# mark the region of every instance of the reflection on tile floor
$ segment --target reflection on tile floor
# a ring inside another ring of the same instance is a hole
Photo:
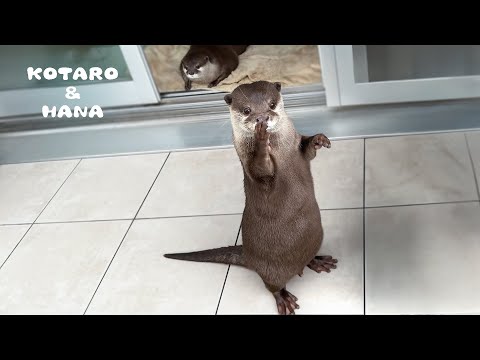
[[[480,283],[477,278],[480,273],[480,206],[478,202],[471,202],[366,209],[366,314],[390,314],[401,313],[414,314],[437,313],[480,312]]]
[[[156,154],[83,159],[64,185],[43,212],[38,220],[40,222],[50,222],[88,220],[130,219],[134,217],[148,190],[151,186],[166,159],[167,154]]]
[[[367,207],[374,206],[398,205],[458,201],[478,200],[473,171],[464,134],[460,133],[451,133],[447,134],[423,135],[370,139],[366,141],[366,174],[365,193]]]
[[[123,237],[131,221],[105,221],[103,222],[89,222],[42,224],[35,224],[25,236],[14,252],[0,270],[0,314],[82,314]]]
[[[235,245],[241,220],[241,215],[222,215],[218,216],[209,216],[135,220],[110,269],[89,308],[87,314],[215,314],[219,297],[221,293],[228,266],[220,264],[210,264],[178,261],[165,258],[162,254],[169,253],[196,251],[215,247]]]
[[[0,166],[0,314],[276,314],[275,303],[258,276],[251,271],[227,265],[182,262],[164,258],[165,252],[190,251],[230,245],[241,242],[239,231],[244,200],[241,168],[234,149],[111,157]],[[480,175],[480,132],[470,132],[337,141],[327,150],[322,150],[312,164],[316,196],[322,209],[326,240],[321,250],[340,259],[338,268],[328,274],[308,271],[288,284],[288,289],[299,298],[300,314],[363,314],[365,309],[367,314],[455,314],[480,312],[480,287],[475,277],[480,271],[480,208],[476,178]]]

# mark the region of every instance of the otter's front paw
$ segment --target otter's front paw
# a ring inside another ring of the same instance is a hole
[[[271,133],[267,131],[268,126],[266,122],[267,121],[262,121],[257,123],[255,127],[255,136],[257,149],[264,151],[270,152],[271,148],[269,138]]]
[[[318,134],[313,137],[312,142],[313,145],[316,150],[322,147],[330,148],[331,146],[330,140],[323,134]]]
[[[255,127],[255,131],[256,139],[263,142],[267,142],[269,138],[270,133],[266,131],[268,126],[266,121],[260,121],[259,123],[258,121]]]
[[[191,81],[187,81],[186,83],[185,81],[185,89],[186,91],[191,90],[192,85]]]

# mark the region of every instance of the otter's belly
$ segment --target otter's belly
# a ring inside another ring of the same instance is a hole
[[[246,207],[242,223],[242,230],[243,252],[247,263],[251,263],[256,270],[260,267],[279,267],[288,274],[293,276],[302,270],[314,257],[319,251],[323,238],[323,232],[319,210],[316,202],[298,209],[290,208],[284,209],[283,213],[273,212],[272,217],[263,212]]]

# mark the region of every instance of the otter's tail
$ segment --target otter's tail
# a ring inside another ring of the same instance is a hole
[[[225,247],[194,252],[186,253],[165,254],[164,256],[168,258],[180,260],[200,262],[208,262],[228,264],[244,266],[244,263],[242,255],[242,245],[234,246]]]

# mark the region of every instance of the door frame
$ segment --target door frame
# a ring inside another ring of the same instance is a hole
[[[327,102],[327,106],[340,106],[373,104],[426,101],[437,100],[447,100],[480,97],[480,76],[466,76],[400,80],[395,81],[366,82],[356,82],[355,78],[368,81],[368,71],[366,55],[366,45],[361,46],[355,51],[352,45],[320,45],[319,50]]]

